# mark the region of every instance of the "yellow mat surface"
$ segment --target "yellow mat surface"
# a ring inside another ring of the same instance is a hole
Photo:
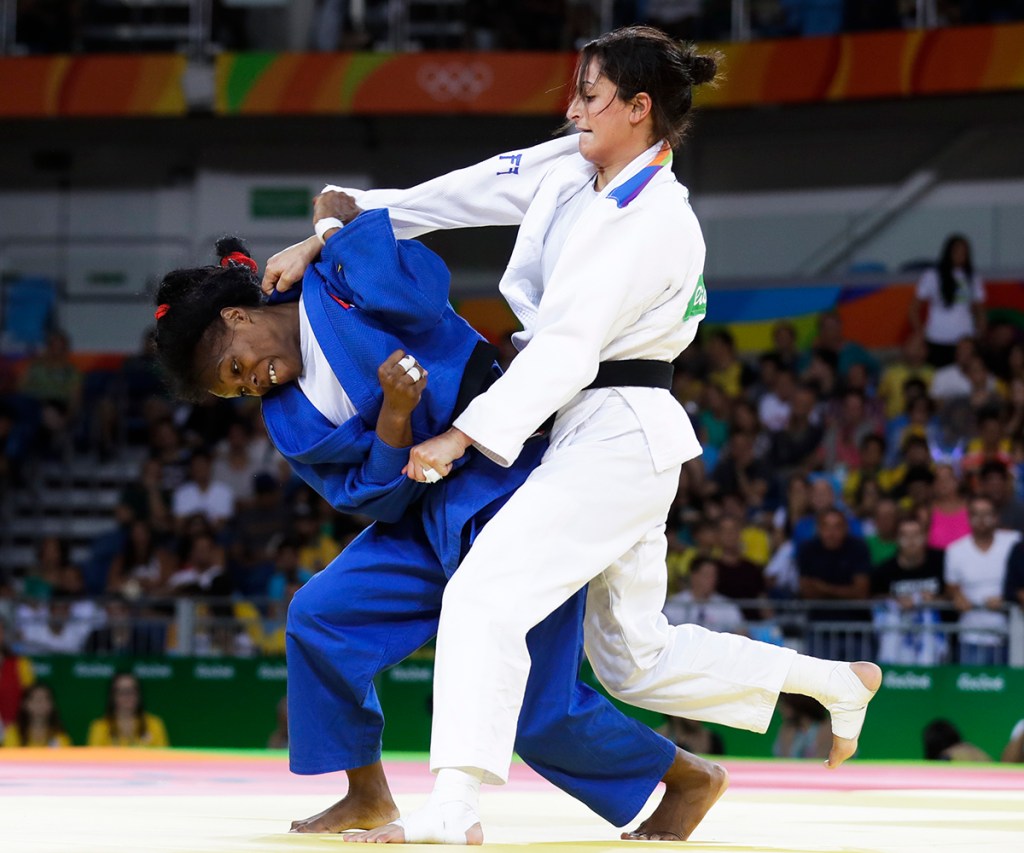
[[[502,788],[485,788],[482,807],[487,849],[529,848],[536,853],[598,853],[656,844],[717,853],[833,853],[942,853],[946,851],[1024,853],[1024,789],[1014,783],[1002,789],[972,790],[966,775],[964,788],[950,787],[949,765],[942,790],[903,789],[811,790],[787,787],[744,787],[742,774],[686,844],[618,841],[618,831],[561,792],[525,781]],[[337,850],[359,851],[339,837],[288,834],[289,821],[320,811],[336,798],[326,787],[304,790],[300,779],[290,792],[284,775],[279,796],[258,785],[246,793],[245,765],[227,777],[222,766],[202,760],[190,766],[195,794],[181,790],[181,779],[147,769],[145,777],[132,777],[135,794],[82,763],[47,762],[39,770],[47,775],[31,780],[30,766],[0,759],[0,853],[145,853],[161,851],[264,853]],[[415,808],[425,800],[425,794],[400,793],[395,797],[401,810]],[[167,767],[180,773],[182,757],[169,755]],[[787,765],[770,767],[785,781]],[[657,791],[643,814],[649,813],[660,795]],[[884,780],[889,774],[883,766],[876,775]],[[794,775],[807,770],[794,765]]]

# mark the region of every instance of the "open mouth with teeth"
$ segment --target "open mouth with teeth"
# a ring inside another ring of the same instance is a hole
[[[278,379],[275,367],[273,362],[271,361],[268,366],[268,372],[271,385],[276,386],[278,383]]]

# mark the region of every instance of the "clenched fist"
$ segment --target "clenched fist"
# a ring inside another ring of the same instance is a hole
[[[415,358],[398,349],[378,368],[378,377],[384,396],[384,406],[394,415],[408,416],[418,404],[427,383],[427,371]]]

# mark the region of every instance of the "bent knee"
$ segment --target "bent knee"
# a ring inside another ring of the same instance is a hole
[[[316,595],[308,582],[296,591],[288,607],[286,619],[286,633],[292,634],[314,624],[318,618],[323,615],[324,605],[323,596]]]
[[[624,667],[625,658],[618,659],[613,662],[603,660],[595,656],[590,656],[588,651],[588,658],[595,676],[599,683],[612,698],[629,703],[638,693],[638,689],[635,684],[638,673],[637,669]]]
[[[607,679],[597,676],[599,682],[609,695],[615,699],[629,704],[631,699],[634,698],[636,691],[623,681],[617,680]]]
[[[286,633],[290,635],[294,633],[299,628],[307,624],[309,620],[309,614],[306,602],[306,597],[302,597],[303,590],[299,589],[295,594],[288,606],[286,616]]]

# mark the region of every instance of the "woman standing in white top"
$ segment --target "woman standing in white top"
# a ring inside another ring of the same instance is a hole
[[[964,235],[954,234],[947,237],[937,266],[926,271],[919,280],[910,312],[910,322],[915,333],[923,331],[928,347],[928,361],[937,368],[953,363],[957,341],[963,338],[975,338],[984,331],[985,323],[984,313],[985,289],[981,278],[975,273],[972,261],[970,244]],[[923,309],[927,305],[927,321],[922,320]]]

